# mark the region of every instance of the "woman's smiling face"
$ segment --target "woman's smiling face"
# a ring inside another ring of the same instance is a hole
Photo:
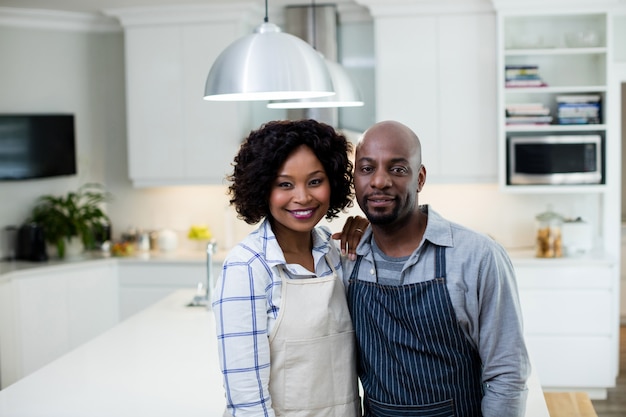
[[[271,215],[274,220],[273,227],[276,231],[281,228],[299,232],[310,232],[326,214],[330,205],[330,199],[331,187],[323,165],[308,146],[301,145],[290,154],[278,171],[269,198],[269,206]]]

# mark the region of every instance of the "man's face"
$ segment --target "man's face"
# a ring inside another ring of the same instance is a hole
[[[380,225],[391,224],[406,217],[416,210],[418,202],[418,194],[425,180],[425,169],[422,167],[417,143],[409,138],[405,138],[401,133],[386,129],[379,129],[368,132],[356,148],[354,182],[357,202],[368,219],[374,225]]]

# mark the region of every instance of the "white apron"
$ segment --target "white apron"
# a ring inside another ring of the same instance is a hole
[[[356,347],[355,336],[348,308],[343,284],[333,268],[333,275],[328,277],[304,279],[288,279],[281,268],[282,296],[280,311],[269,339],[270,343],[271,366],[269,388],[273,407],[277,416],[294,417],[356,417],[361,415],[356,370]]]

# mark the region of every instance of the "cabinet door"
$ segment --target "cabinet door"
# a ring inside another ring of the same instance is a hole
[[[615,300],[615,283],[613,266],[609,264],[587,265],[581,263],[570,265],[564,263],[556,264],[547,261],[535,266],[516,265],[516,272],[524,321],[526,339],[533,363],[543,387],[579,389],[609,387],[613,385],[617,370],[617,362],[615,352],[618,340],[618,327]]]
[[[117,264],[113,262],[103,265],[73,271],[66,276],[67,282],[69,321],[69,345],[74,348],[92,339],[115,325],[119,322],[119,292]]]
[[[231,168],[230,164],[244,135],[250,130],[249,121],[250,104],[245,103],[223,102],[209,102],[202,99],[206,78],[214,60],[239,34],[238,25],[214,22],[198,24],[174,24],[133,27],[126,29],[126,36],[129,173],[131,179],[136,186],[151,186],[201,184],[221,184]]]
[[[429,180],[440,173],[439,148],[439,80],[437,33],[438,21],[436,17],[428,16],[409,16],[401,18],[392,16],[377,18],[376,23],[376,108],[376,120],[397,120],[411,127],[420,138],[422,142],[425,164],[428,170]]]
[[[231,40],[238,36],[231,24],[220,24],[216,22],[210,25],[186,25],[183,30],[184,73],[184,88],[183,95],[184,105],[185,145],[184,151],[185,169],[185,177],[192,183],[202,183],[221,184],[231,169],[231,163],[243,138],[251,128],[247,122],[249,109],[249,103],[223,102],[210,102],[202,99],[206,79],[214,59],[227,47]]]
[[[146,28],[128,28],[125,33],[128,143],[129,163],[129,175],[132,181],[168,181],[181,180],[184,175],[184,141],[182,95],[183,82],[182,67],[182,42],[181,29],[174,26],[157,26]]]
[[[494,181],[497,177],[496,85],[495,62],[496,58],[495,37],[495,15],[478,13],[461,15],[382,17],[376,19],[377,41],[376,50],[377,120],[394,119],[409,125],[421,139],[423,146],[424,162],[428,170],[429,181],[449,183]]]
[[[528,336],[526,340],[533,364],[543,387],[564,388],[569,391],[598,388],[614,387],[616,374],[612,372],[612,357],[613,341],[608,337],[587,337],[577,336],[565,337],[545,335],[539,336]]]
[[[439,147],[441,154],[441,167],[440,178],[446,182],[494,182],[497,178],[497,114],[493,111],[497,108],[496,41],[495,17],[490,14],[462,15],[445,16],[440,18],[438,30],[439,49],[439,92],[441,103],[439,115],[440,124]]]
[[[0,389],[3,389],[18,379],[18,372],[16,360],[19,350],[16,338],[16,330],[17,326],[15,317],[17,313],[15,308],[16,302],[16,298],[14,288],[10,281],[0,281]]]
[[[57,268],[45,268],[41,271],[33,272],[12,281],[14,298],[13,303],[15,324],[12,335],[2,334],[2,337],[12,337],[15,341],[15,349],[8,358],[2,353],[3,362],[7,361],[13,368],[12,377],[16,380],[27,375],[112,327],[119,322],[117,271],[115,261],[78,266],[61,266]],[[13,382],[2,380],[3,385]]]
[[[18,378],[22,378],[45,365],[70,350],[70,331],[69,320],[67,282],[64,274],[50,271],[49,273],[25,277],[15,281],[17,300],[16,306],[17,314],[16,338],[18,351],[16,361]]]
[[[197,287],[198,283],[206,284],[207,274],[205,263],[200,262],[193,264],[163,263],[138,263],[124,262],[119,265],[120,293],[120,317],[124,319],[148,307],[176,290],[184,288],[192,289]]]

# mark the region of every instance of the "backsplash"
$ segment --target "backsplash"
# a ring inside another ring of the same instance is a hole
[[[597,224],[597,219],[590,218],[593,212],[594,200],[593,195],[581,200],[580,196],[556,195],[538,195],[530,199],[527,195],[502,193],[495,184],[426,184],[419,198],[420,204],[431,204],[433,208],[449,219],[489,235],[509,249],[530,248],[534,244],[535,232],[535,216],[551,205],[554,210],[568,217],[581,217],[592,224]],[[115,199],[106,207],[113,224],[113,238],[117,239],[129,228],[148,230],[172,229],[178,233],[181,248],[192,247],[195,243],[188,240],[185,235],[192,224],[208,224],[220,249],[229,249],[256,227],[236,218],[235,210],[228,205],[227,186],[193,186],[138,189],[119,185],[108,187]],[[13,224],[20,224],[37,196],[41,193],[55,192],[50,188],[58,188],[60,194],[65,188],[51,181],[37,181],[19,186],[0,184],[0,228]],[[339,218],[329,223],[322,221],[333,231],[340,231],[346,216],[361,213],[355,201],[355,206]],[[4,257],[4,242],[1,247],[0,257]]]

